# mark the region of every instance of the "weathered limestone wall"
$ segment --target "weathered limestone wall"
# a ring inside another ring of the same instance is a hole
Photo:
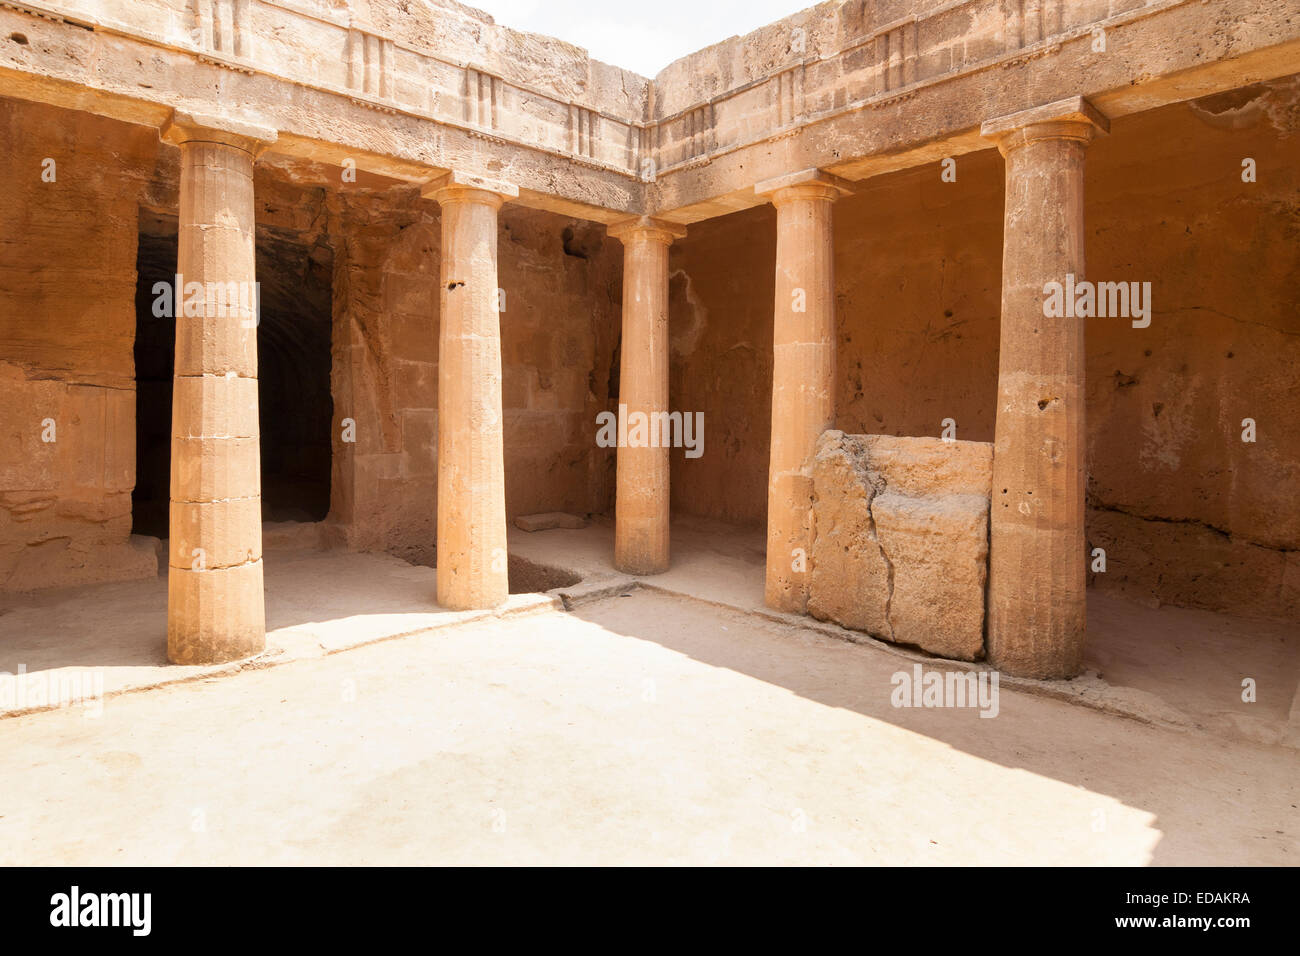
[[[548,209],[572,199],[593,209],[618,208],[640,201],[639,160],[648,143],[641,130],[650,94],[648,79],[589,58],[585,50],[564,41],[500,26],[480,10],[443,0],[44,0],[44,9],[90,29],[49,40],[24,23],[26,52],[0,47],[0,70],[7,51],[23,64],[68,44],[38,75],[55,75],[94,60],[94,76],[80,79],[92,87],[102,82],[141,102],[91,103],[143,122],[158,121],[157,106],[217,110],[211,93],[278,127],[281,151],[316,159],[351,157],[360,167],[417,179],[422,165],[480,165],[484,142],[493,143],[494,163],[508,168],[512,180],[535,192],[531,202]],[[121,62],[108,63],[123,51],[119,36],[146,43]],[[569,176],[556,181],[550,164],[575,159]],[[273,118],[292,100],[294,120]],[[168,91],[151,106],[152,90]]]
[[[209,113],[231,103],[277,129],[280,152],[336,164],[353,158],[361,169],[418,182],[428,169],[474,168],[519,185],[521,204],[607,222],[645,213],[685,225],[757,204],[753,184],[813,166],[853,180],[986,148],[978,131],[983,120],[1081,94],[1113,120],[1184,98],[1219,93],[1248,77],[1270,80],[1292,72],[1300,47],[1291,0],[851,0],[828,2],[687,56],[662,71],[655,81],[592,60],[573,45],[500,27],[484,14],[445,0],[33,0],[44,18],[0,8],[0,37],[19,35],[23,42],[0,42],[0,72],[19,96],[159,125],[174,107]],[[1103,29],[1109,46],[1096,48],[1097,31]],[[485,142],[493,155],[482,169]]]
[[[409,558],[432,552],[435,535],[436,496],[438,237],[436,211],[423,205],[413,188],[399,201],[369,196],[345,197],[330,195],[334,213],[330,229],[334,248],[332,389],[334,408],[330,522],[340,525],[349,546],[361,550],[392,550]]]
[[[773,361],[773,310],[776,245],[776,209],[769,204],[752,210],[695,224],[670,250],[670,408],[704,415],[704,455],[688,460],[681,449],[671,450],[671,488],[672,513],[710,516],[753,528],[766,523]]]
[[[335,197],[334,366],[333,370],[335,452],[330,521],[341,526],[350,547],[391,551],[412,560],[432,562],[436,527],[438,322],[440,211],[413,188],[385,196]],[[595,446],[595,414],[610,406],[620,299],[621,250],[597,226],[507,204],[499,213],[498,255],[505,310],[501,315],[507,517],[541,511],[604,512],[612,506],[614,450]],[[355,421],[355,443],[343,442],[344,418]]]
[[[191,0],[53,0],[50,7],[179,46],[195,46],[228,59],[248,61],[275,68],[281,75],[348,88],[410,107],[460,105],[459,97],[478,100],[478,91],[465,89],[465,77],[452,64],[469,63],[498,88],[487,91],[489,104],[504,115],[524,94],[523,90],[501,89],[502,80],[559,99],[580,98],[618,115],[640,120],[649,81],[631,72],[589,58],[584,49],[556,38],[518,31],[495,23],[489,14],[451,0],[206,0],[200,5]],[[540,131],[548,120],[531,101],[529,112],[541,120]],[[561,125],[568,119],[562,108],[554,119]]]
[[[155,551],[142,539],[131,540],[133,487],[137,476],[135,367],[137,239],[141,231],[174,239],[179,152],[159,144],[157,131],[70,111],[0,99],[0,172],[13,187],[0,228],[0,539],[0,590],[59,586],[156,573]],[[313,296],[333,296],[330,387],[334,405],[329,522],[335,542],[432,562],[436,516],[439,209],[417,191],[370,177],[343,187],[335,170],[274,155],[259,163],[254,178],[263,305],[291,294],[283,268],[305,268],[284,250],[334,264]],[[596,413],[615,406],[622,248],[598,225],[508,204],[501,212],[499,279],[505,293],[502,320],[507,513],[602,513],[612,509],[615,450],[595,446]],[[169,369],[149,401],[159,407],[166,436]],[[56,156],[56,183],[41,183],[41,160]],[[54,419],[56,442],[41,442],[45,418]],[[293,365],[295,343],[284,342],[282,362]],[[167,474],[164,460],[158,491],[165,508]],[[343,419],[355,422],[344,442]]]
[[[1300,434],[1300,389],[1295,388],[1300,359],[1300,164],[1300,76],[1116,122],[1109,137],[1089,148],[1088,269],[1093,276],[1150,280],[1156,311],[1149,329],[1133,329],[1118,320],[1090,320],[1087,372],[1090,464],[1088,534],[1091,546],[1107,549],[1108,571],[1091,577],[1096,586],[1121,588],[1169,603],[1231,609],[1274,617],[1300,618]],[[1243,418],[1255,418],[1259,434],[1254,444],[1241,441]],[[1257,162],[1257,183],[1242,183],[1242,161],[1249,156]]]
[[[603,226],[506,204],[500,213],[501,231],[498,242],[499,280],[505,293],[506,310],[501,316],[503,365],[503,411],[505,422],[506,507],[508,517],[546,511],[566,511],[578,514],[601,513],[613,507],[616,449],[596,447],[596,414],[615,409],[622,292],[622,246],[606,236]]]
[[[1120,319],[1091,319],[1088,326],[1089,546],[1107,549],[1107,571],[1090,582],[1169,602],[1275,616],[1300,614],[1299,530],[1300,435],[1283,425],[1300,415],[1293,370],[1300,362],[1300,317],[1293,306],[1300,279],[1296,150],[1300,142],[1300,80],[1294,78],[1208,101],[1176,105],[1118,121],[1088,156],[1086,198],[1088,274],[1096,280],[1151,281],[1155,310],[1150,328],[1137,329]],[[834,207],[838,322],[837,427],[847,432],[939,437],[945,418],[954,419],[959,440],[992,441],[997,380],[1003,172],[996,150],[960,157],[956,183],[942,183],[938,164],[873,179]],[[705,411],[707,455],[695,462],[673,457],[674,509],[756,524],[763,521],[769,409],[774,213],[760,208],[695,225],[674,250],[672,407]],[[1259,441],[1241,443],[1241,418],[1259,422]],[[1257,160],[1257,183],[1240,181],[1244,157]]]
[[[21,590],[147,576],[156,572],[156,556],[148,544],[131,542],[131,494],[135,473],[135,396],[133,357],[137,206],[149,160],[156,149],[157,133],[145,130],[117,140],[117,124],[85,114],[0,100],[0,177],[6,198],[0,221],[0,590]],[[55,157],[54,182],[42,182],[43,159]]]
[[[820,437],[813,469],[815,539],[810,556],[811,582],[808,613],[892,642],[915,645],[943,657],[971,660],[984,656],[985,584],[989,552],[989,509],[993,451],[991,443],[870,435],[848,435],[833,429]]]
[[[326,189],[319,185],[322,171],[304,169],[305,164],[263,159],[254,168],[254,196],[257,226],[256,259],[262,311],[258,332],[259,398],[264,519],[268,521],[312,521],[324,518],[329,502],[331,395],[330,391],[332,256],[327,230]],[[160,148],[142,204],[139,232],[137,309],[145,309],[136,330],[137,441],[133,523],[137,533],[167,537],[169,520],[171,407],[175,331],[174,321],[150,315],[154,284],[173,281],[177,262],[179,149]]]
[[[739,37],[730,38],[676,60],[656,76],[656,119],[663,119],[707,99],[723,98],[720,107],[719,139],[726,144],[737,137],[728,133],[733,125],[742,128],[747,106],[771,105],[773,95],[784,93],[802,113],[829,109],[863,93],[885,92],[977,63],[1103,19],[1154,4],[1157,0],[1041,0],[1034,5],[996,0],[849,0],[814,5]],[[752,85],[791,68],[787,92]]]
[[[557,41],[514,33],[442,0],[260,0],[196,4],[181,0],[53,0],[71,24],[5,9],[0,71],[10,93],[134,120],[80,177],[40,210],[31,167],[47,151],[75,160],[85,131],[112,125],[69,113],[6,129],[20,209],[5,222],[5,294],[21,305],[0,317],[0,352],[15,404],[2,482],[9,575],[22,555],[93,578],[96,548],[124,546],[118,419],[131,386],[128,296],[136,205],[174,206],[140,194],[139,178],[168,163],[153,130],[175,104],[232,107],[276,126],[281,150],[266,166],[359,158],[360,169],[414,182],[447,164],[482,165],[523,188],[501,219],[508,511],[608,509],[614,453],[592,445],[593,413],[617,403],[619,258],[595,227],[518,208],[533,204],[608,221],[650,209],[694,224],[671,254],[672,408],[706,413],[705,457],[672,456],[674,507],[748,524],[764,521],[771,376],[774,213],[766,207],[703,223],[701,218],[758,202],[754,181],[816,164],[853,178],[956,152],[958,182],[941,183],[937,164],[862,181],[858,195],[836,205],[837,425],[853,432],[935,436],[949,418],[961,439],[992,439],[997,362],[1002,160],[978,141],[978,123],[1027,92],[1040,98],[1085,74],[1114,125],[1086,164],[1089,276],[1152,283],[1157,310],[1150,330],[1094,319],[1088,329],[1089,545],[1107,549],[1108,569],[1093,582],[1163,599],[1282,616],[1300,607],[1296,412],[1295,357],[1297,79],[1136,114],[1191,89],[1221,89],[1243,75],[1276,76],[1295,54],[1283,0],[1214,5],[1138,0],[1006,4],[995,0],[868,0],[825,4],[675,63],[651,86]],[[414,188],[338,189],[336,177],[321,193],[307,231],[328,233],[335,273],[333,522],[351,544],[418,554],[433,537],[438,213]],[[82,401],[103,401],[103,441],[29,449],[21,423],[46,388],[82,423]],[[1086,27],[1107,16],[1115,55],[1089,59]],[[647,156],[659,160],[654,184],[629,176]],[[1240,442],[1243,418],[1257,421],[1258,442]],[[1256,162],[1258,183],[1240,181],[1242,158]],[[282,215],[259,189],[259,217]],[[342,441],[343,419],[354,421],[356,443]]]

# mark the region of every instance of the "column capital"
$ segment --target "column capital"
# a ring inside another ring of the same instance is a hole
[[[795,199],[819,199],[832,202],[854,192],[853,184],[839,177],[817,168],[810,168],[758,182],[754,187],[755,194],[778,206]]]
[[[989,120],[982,124],[981,135],[994,141],[1004,156],[1009,150],[1037,141],[1057,139],[1077,141],[1087,145],[1099,134],[1109,133],[1109,120],[1083,96],[1075,96]]]
[[[655,241],[669,245],[676,239],[680,239],[686,237],[687,229],[684,225],[648,216],[635,216],[607,225],[607,235],[627,245],[630,240]]]
[[[453,169],[430,180],[421,187],[421,197],[433,200],[441,205],[450,202],[477,202],[498,208],[505,202],[519,197],[519,189],[515,184],[456,169]]]
[[[278,135],[274,128],[238,119],[210,114],[195,113],[176,109],[160,129],[160,137],[162,141],[178,146],[192,142],[216,143],[242,149],[257,157],[277,141]]]

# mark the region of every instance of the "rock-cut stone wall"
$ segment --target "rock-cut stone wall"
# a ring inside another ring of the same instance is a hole
[[[131,537],[131,490],[135,482],[135,387],[132,350],[135,326],[135,261],[140,180],[132,172],[144,166],[157,141],[156,130],[134,131],[106,155],[102,144],[113,123],[84,113],[51,113],[9,100],[0,100],[0,178],[6,198],[0,222],[0,592],[94,583],[156,574],[156,557],[149,543]]]
[[[973,661],[983,655],[992,453],[991,443],[877,435],[849,435],[832,429],[820,437],[813,473],[815,538],[810,563],[811,581],[809,613],[895,643],[915,645],[943,657]]]

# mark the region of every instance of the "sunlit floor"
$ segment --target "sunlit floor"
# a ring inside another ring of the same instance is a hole
[[[580,572],[585,580],[556,594],[515,594],[504,614],[452,614],[432,606],[434,571],[384,556],[296,550],[267,554],[267,599],[270,667],[178,668],[164,663],[165,580],[136,581],[11,600],[0,614],[0,669],[52,687],[61,676],[99,675],[93,699],[0,721],[0,863],[1098,863],[1131,864],[1296,863],[1300,751],[1270,742],[1285,725],[1296,660],[1286,632],[1202,612],[1147,608],[1103,595],[1090,598],[1094,663],[1189,718],[1174,730],[1003,686],[993,719],[972,708],[895,708],[893,676],[915,662],[877,646],[849,643],[815,622],[760,617],[762,536],[689,521],[674,529],[674,570],[636,587],[609,567],[610,527],[511,535],[512,554]],[[1241,711],[1239,671],[1258,670],[1266,709]]]
[[[641,591],[560,612],[476,622],[280,667],[109,698],[96,718],[72,708],[0,721],[0,863],[997,863],[1232,864],[1296,862],[1297,752],[1161,729],[1061,702],[1003,691],[997,718],[981,718],[974,709],[895,709],[890,703],[895,658],[835,639],[671,596]]]

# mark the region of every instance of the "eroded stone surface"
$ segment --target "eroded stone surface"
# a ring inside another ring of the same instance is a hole
[[[1069,521],[1026,522],[1031,544],[1015,549],[1009,579],[1031,578],[1020,607],[1055,609],[1066,563],[1072,592],[1058,603],[1082,608],[1083,459],[1092,538],[1112,554],[1113,582],[1185,603],[1211,602],[1272,615],[1296,614],[1298,534],[1294,367],[1296,59],[1300,34],[1286,0],[1201,4],[1138,0],[1030,4],[904,0],[822,5],[687,57],[651,81],[597,62],[565,42],[514,32],[469,9],[442,0],[41,1],[42,13],[0,9],[1,167],[17,198],[0,229],[0,377],[5,385],[0,482],[0,589],[63,584],[150,571],[129,536],[135,473],[131,402],[151,398],[132,363],[134,242],[148,218],[176,210],[179,152],[156,141],[176,112],[212,113],[275,136],[238,203],[246,235],[291,232],[333,276],[333,465],[328,540],[427,558],[435,532],[436,441],[465,423],[440,411],[438,334],[455,321],[437,306],[443,215],[411,186],[452,169],[517,183],[521,209],[500,214],[500,423],[505,473],[487,482],[507,513],[609,510],[615,455],[591,444],[593,415],[643,391],[647,354],[655,354],[655,402],[708,413],[710,456],[642,469],[625,484],[654,501],[655,528],[666,524],[666,474],[680,510],[755,523],[787,511],[773,558],[786,566],[808,530],[808,455],[823,428],[925,435],[955,417],[965,437],[992,437],[998,348],[1023,373],[1048,364],[1014,352],[1037,341],[1035,293],[1010,310],[996,302],[1007,206],[1005,283],[1029,290],[1082,256],[1034,268],[1034,251],[1057,248],[1053,217],[1069,219],[1071,243],[1082,246],[1081,211],[1088,207],[1088,262],[1107,278],[1153,280],[1159,307],[1150,331],[1091,324],[1086,345],[1054,350],[1070,366],[1024,412],[1002,464],[1028,468],[1038,445],[1069,435]],[[176,437],[177,500],[200,504],[176,523],[212,540],[214,571],[255,559],[256,506],[206,507],[255,488],[258,443],[206,389],[192,396],[201,426]],[[1115,145],[1098,144],[1085,188],[1021,194],[1051,163],[1007,180],[978,131],[983,121],[1081,95],[1116,124]],[[701,226],[702,243],[655,262],[655,290],[667,290],[671,344],[618,337],[622,271],[598,224],[646,214]],[[974,514],[888,487],[863,494],[879,559],[926,567],[929,537],[966,534]],[[764,201],[754,184],[815,169],[850,179],[860,194],[794,244],[789,218],[768,210],[702,223]],[[903,641],[908,619],[931,632],[930,606],[908,605],[908,571],[891,562],[892,589],[864,623]],[[218,336],[186,374],[253,379],[252,335]],[[813,296],[792,337],[772,316],[795,294]],[[1130,56],[1097,56],[1091,33],[1098,24]],[[1029,511],[1062,483],[1036,481],[1017,503]],[[764,480],[771,460],[788,479],[770,507]],[[1244,416],[1259,420],[1259,442],[1237,440]],[[1025,424],[1069,410],[1068,430]],[[959,178],[941,179],[934,161],[959,157]],[[1259,163],[1258,181],[1238,177],[1243,155]],[[48,408],[60,445],[39,439]],[[46,157],[59,161],[58,181],[39,178]],[[792,581],[790,608],[801,611],[804,584]]]
[[[586,520],[579,516],[561,512],[549,512],[537,514],[517,516],[514,520],[515,527],[527,532],[533,532],[557,528],[570,529],[578,529],[586,526]]]
[[[5,215],[0,216],[0,590],[18,591],[148,576],[158,568],[151,548],[131,542],[131,491],[136,481],[135,388],[132,357],[136,229],[142,174],[156,148],[157,130],[138,128],[127,131],[108,120],[84,115],[76,124],[51,124],[47,110],[5,99],[0,101],[0,179],[8,183]],[[118,170],[90,159],[103,137],[114,137]],[[55,183],[42,181],[42,161],[58,157]]]
[[[765,601],[770,608],[800,613],[807,610],[809,584],[804,565],[812,543],[812,460],[820,435],[834,424],[835,315],[832,204],[850,191],[845,183],[814,169],[756,185],[756,192],[770,200],[777,210],[777,247],[773,323],[772,423],[768,489]]]
[[[1085,415],[1086,321],[1044,318],[1043,292],[1049,282],[1085,276],[1084,168],[1087,146],[1110,129],[1107,120],[1083,98],[1076,97],[985,123],[982,133],[997,144],[1006,165],[999,362],[990,540],[988,648],[991,661],[1001,669],[1025,677],[1068,678],[1079,673],[1086,627],[1086,562],[1084,525],[1087,445]]]
[[[619,414],[631,422],[634,416],[653,422],[669,412],[669,245],[686,232],[682,227],[638,217],[611,226],[608,232],[624,245],[623,290]],[[614,563],[619,570],[636,574],[656,574],[667,570],[670,562],[669,496],[669,449],[661,434],[652,436],[648,445],[622,441],[618,447]]]
[[[915,645],[941,656],[972,661],[982,654],[992,449],[988,443],[885,436],[851,436],[832,429],[821,436],[813,469],[815,538],[811,560],[809,614],[894,642]]]
[[[1300,78],[1249,87],[1213,104],[1178,104],[1121,120],[1087,150],[1087,271],[1099,279],[1151,279],[1155,312],[1149,329],[1118,319],[1088,320],[1086,352],[1088,471],[1085,559],[1096,546],[1107,549],[1108,572],[1089,575],[1088,585],[1163,602],[1289,620],[1300,618],[1296,573],[1283,574],[1300,543],[1300,457],[1300,431],[1274,427],[1300,416],[1300,397],[1291,371],[1300,360],[1300,323],[1286,291],[1300,274],[1296,245],[1284,239],[1298,211],[1293,153],[1300,142]],[[836,344],[836,427],[850,434],[939,435],[943,419],[954,418],[959,439],[993,440],[999,345],[1004,161],[995,148],[958,159],[956,183],[943,182],[938,162],[858,183],[858,192],[835,203]],[[775,210],[766,206],[696,224],[673,250],[673,403],[706,411],[711,452],[698,461],[673,458],[673,510],[757,527],[765,520],[768,448]],[[1252,156],[1264,172],[1254,184],[1205,172],[1240,167],[1242,156]],[[1260,422],[1260,441],[1243,443],[1241,421],[1250,413]]]

